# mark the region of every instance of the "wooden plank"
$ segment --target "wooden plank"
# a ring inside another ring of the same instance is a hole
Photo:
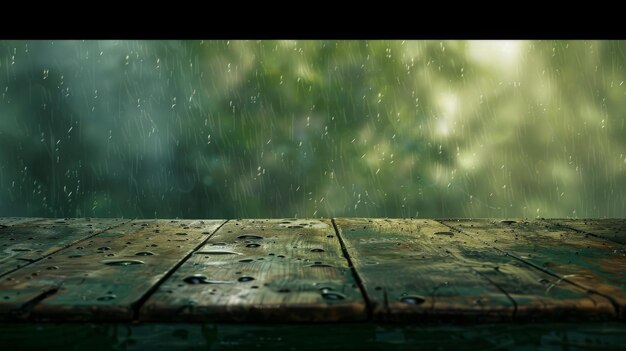
[[[9,275],[0,282],[0,318],[7,320],[30,317],[38,320],[73,321],[102,320],[129,320],[133,318],[133,308],[154,286],[162,278],[210,235],[224,220],[194,221],[146,220],[131,222],[99,234],[59,252]]]
[[[626,246],[626,219],[549,219],[548,222],[552,224],[597,236]]]
[[[80,240],[128,221],[121,219],[90,219],[47,219],[30,222],[18,220],[9,227],[5,228],[0,236],[0,247],[2,251],[0,258],[0,277],[19,268],[37,261]]]
[[[19,217],[1,217],[0,220],[0,235],[3,231],[3,229],[10,228],[10,227],[22,224],[33,222],[39,220],[43,219],[41,218]]]
[[[335,221],[348,253],[365,289],[372,307],[373,314],[376,319],[388,321],[422,321],[438,319],[481,319],[490,320],[511,319],[514,309],[512,301],[496,286],[450,254],[446,247],[432,240],[431,234],[438,232],[448,232],[447,228],[433,221],[423,220],[337,219]]]
[[[624,246],[604,239],[563,228],[557,228],[542,221],[527,220],[519,219],[500,221],[485,219],[465,220],[446,220],[442,222],[455,228],[481,241],[487,245],[497,248],[508,254],[554,275],[565,281],[569,281],[597,294],[609,297],[623,318],[626,305],[626,255],[624,255]]]
[[[374,316],[378,319],[396,321],[448,320],[516,320],[582,318],[590,319],[615,317],[615,312],[610,302],[605,298],[589,294],[584,290],[570,284],[560,282],[556,278],[501,253],[467,236],[453,233],[448,227],[431,220],[336,219],[336,223],[352,261],[361,278],[373,307]]]
[[[147,321],[283,321],[341,321],[362,320],[366,318],[366,306],[336,237],[331,223],[327,220],[274,220],[241,220],[228,222],[201,248],[159,287],[140,310],[140,320]]]

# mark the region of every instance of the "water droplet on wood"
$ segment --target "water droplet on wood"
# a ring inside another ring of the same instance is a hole
[[[112,294],[107,294],[109,295],[104,295],[97,298],[98,301],[108,301],[116,299],[116,295]]]
[[[411,296],[407,296],[400,298],[400,301],[405,303],[415,305],[419,305],[425,302],[425,301],[424,297],[415,295]]]
[[[139,260],[135,260],[129,259],[127,260],[115,259],[113,260],[104,260],[100,262],[104,264],[111,266],[128,266],[135,265],[144,264],[144,262]]]
[[[248,234],[244,234],[246,235],[241,235],[236,238],[240,239],[263,239],[263,237],[256,235]]]
[[[326,300],[336,301],[339,300],[343,300],[347,297],[341,293],[325,291],[327,292],[322,292],[322,297]]]
[[[193,254],[212,255],[243,255],[240,253],[232,251],[220,250],[201,250],[203,251],[198,251]]]

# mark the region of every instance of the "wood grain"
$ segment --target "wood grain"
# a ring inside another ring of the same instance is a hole
[[[552,219],[546,221],[552,224],[597,236],[626,246],[626,219]]]
[[[561,282],[556,278],[523,263],[464,235],[450,231],[448,227],[431,220],[336,219],[336,222],[350,257],[362,280],[372,305],[375,319],[391,321],[461,320],[493,321],[497,320],[572,319],[604,319],[614,317],[615,313],[610,302],[602,297],[593,295],[571,284]]]
[[[157,220],[0,218],[0,321],[62,321],[126,322],[137,320],[149,322],[342,322],[374,320],[384,322],[469,321],[473,322],[595,320],[626,319],[626,246],[623,242],[624,220],[516,219],[407,220],[397,219],[336,219],[337,235],[331,220],[286,219],[225,221],[221,220]]]
[[[2,252],[0,259],[0,276],[37,261],[82,239],[129,221],[121,219],[42,219],[35,221],[18,220],[12,222],[9,226],[3,229],[0,235],[0,248]]]
[[[242,220],[228,222],[163,284],[140,310],[140,321],[279,321],[283,322],[342,321],[364,320],[366,316],[364,301],[345,258],[331,223],[327,220]]]
[[[429,237],[433,232],[447,232],[447,228],[435,222],[429,221],[366,219],[337,219],[336,223],[349,255],[361,279],[370,301],[375,319],[393,321],[422,321],[449,317],[461,319],[465,319],[469,316],[479,319],[506,319],[512,317],[514,306],[511,300],[493,284],[451,255],[449,250]]]
[[[38,221],[36,220],[40,220],[43,218],[38,218],[32,217],[34,218],[26,217],[2,217],[4,218],[0,218],[0,235],[3,231],[3,229],[10,228],[10,227],[18,225]]]
[[[564,228],[558,228],[543,221],[518,219],[505,221],[485,219],[447,220],[443,222],[488,245],[552,274],[561,280],[570,282],[596,294],[610,298],[619,314],[623,317],[626,306],[626,258],[623,245],[607,240]]]
[[[161,279],[225,221],[219,220],[195,221],[146,220],[131,222],[101,233],[8,275],[0,283],[0,317],[5,319],[26,318],[61,321],[114,320],[131,320],[134,315],[134,307]]]

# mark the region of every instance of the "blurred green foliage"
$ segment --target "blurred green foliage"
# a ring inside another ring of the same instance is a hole
[[[1,41],[0,54],[0,215],[5,216],[214,218],[367,216],[371,217],[624,217],[626,213],[626,42],[598,41],[97,41]]]

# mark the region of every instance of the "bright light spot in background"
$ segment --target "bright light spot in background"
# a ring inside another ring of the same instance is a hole
[[[437,121],[436,130],[439,135],[444,136],[448,136],[452,130],[453,123],[457,113],[459,103],[457,95],[453,93],[446,93],[440,95],[438,101],[437,100],[441,114]]]
[[[442,94],[439,100],[439,105],[442,112],[445,117],[453,118],[456,113],[458,108],[458,98],[456,94],[452,93],[448,93],[446,94]]]
[[[626,42],[574,41],[233,41],[88,41],[34,42],[0,41],[0,117],[0,132],[11,138],[0,138],[0,214],[42,217],[161,217],[203,218],[344,216],[351,217],[419,217],[601,216],[624,217],[626,213],[626,182],[621,181],[626,168],[626,86],[620,83],[626,79]],[[36,136],[36,146],[21,147]],[[41,120],[51,123],[40,131]]]
[[[437,123],[436,129],[438,134],[445,137],[449,135],[450,133],[450,121],[445,119],[439,119]]]
[[[525,41],[505,40],[487,40],[483,41],[472,41],[468,43],[469,48],[468,53],[469,58],[481,64],[489,66],[497,65],[502,69],[508,71],[516,67],[521,55],[522,51],[526,45]]]
[[[464,169],[469,170],[475,170],[479,163],[479,159],[476,153],[474,152],[463,152],[458,155],[457,160],[458,164]]]

